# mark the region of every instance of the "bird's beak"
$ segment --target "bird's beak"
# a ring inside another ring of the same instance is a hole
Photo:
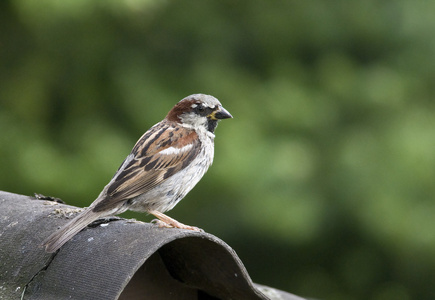
[[[234,118],[233,117],[226,109],[221,106],[219,106],[219,109],[212,112],[209,116],[212,120],[218,120],[230,118]]]

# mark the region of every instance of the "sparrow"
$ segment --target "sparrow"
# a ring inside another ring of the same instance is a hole
[[[153,215],[158,218],[157,223],[159,227],[169,227],[200,231],[197,227],[185,225],[168,216],[163,213],[171,210],[200,180],[213,162],[215,130],[219,121],[223,119],[232,118],[232,116],[215,97],[203,94],[193,94],[181,100],[172,108],[164,119],[149,129],[137,142],[110,181],[104,188],[94,202],[77,216],[47,238],[42,245],[48,253],[55,252],[74,236],[92,222],[100,218],[120,214],[128,210],[143,212]]]

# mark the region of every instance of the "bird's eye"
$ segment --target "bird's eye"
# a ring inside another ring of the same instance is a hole
[[[205,108],[203,105],[199,104],[196,108],[198,112],[204,112]]]

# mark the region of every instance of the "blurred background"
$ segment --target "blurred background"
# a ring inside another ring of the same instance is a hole
[[[435,2],[398,0],[394,1],[250,1],[64,0],[2,0],[0,4],[0,190],[30,195],[36,192],[61,198],[71,205],[88,206],[107,183],[143,132],[162,119],[177,101],[190,94],[205,93],[216,96],[235,118],[221,122],[216,131],[215,163],[200,183],[169,215],[184,223],[197,226],[221,238],[236,250],[254,281],[304,296],[322,299],[367,299],[384,300],[435,299],[435,100]],[[126,213],[121,216],[148,221],[153,219],[143,214]]]

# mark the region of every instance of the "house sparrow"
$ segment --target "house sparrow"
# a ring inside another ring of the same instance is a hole
[[[159,122],[146,132],[138,141],[111,180],[104,188],[96,200],[81,213],[47,238],[43,243],[49,253],[54,252],[89,224],[99,218],[119,214],[127,210],[146,212],[155,216],[159,219],[156,223],[161,227],[172,227],[193,230],[201,230],[195,227],[185,225],[163,214],[173,208],[199,181],[212,163],[214,154],[214,131],[220,119],[232,118],[231,114],[223,108],[220,102],[213,96],[201,94],[194,94],[183,99],[172,108],[163,121]]]

